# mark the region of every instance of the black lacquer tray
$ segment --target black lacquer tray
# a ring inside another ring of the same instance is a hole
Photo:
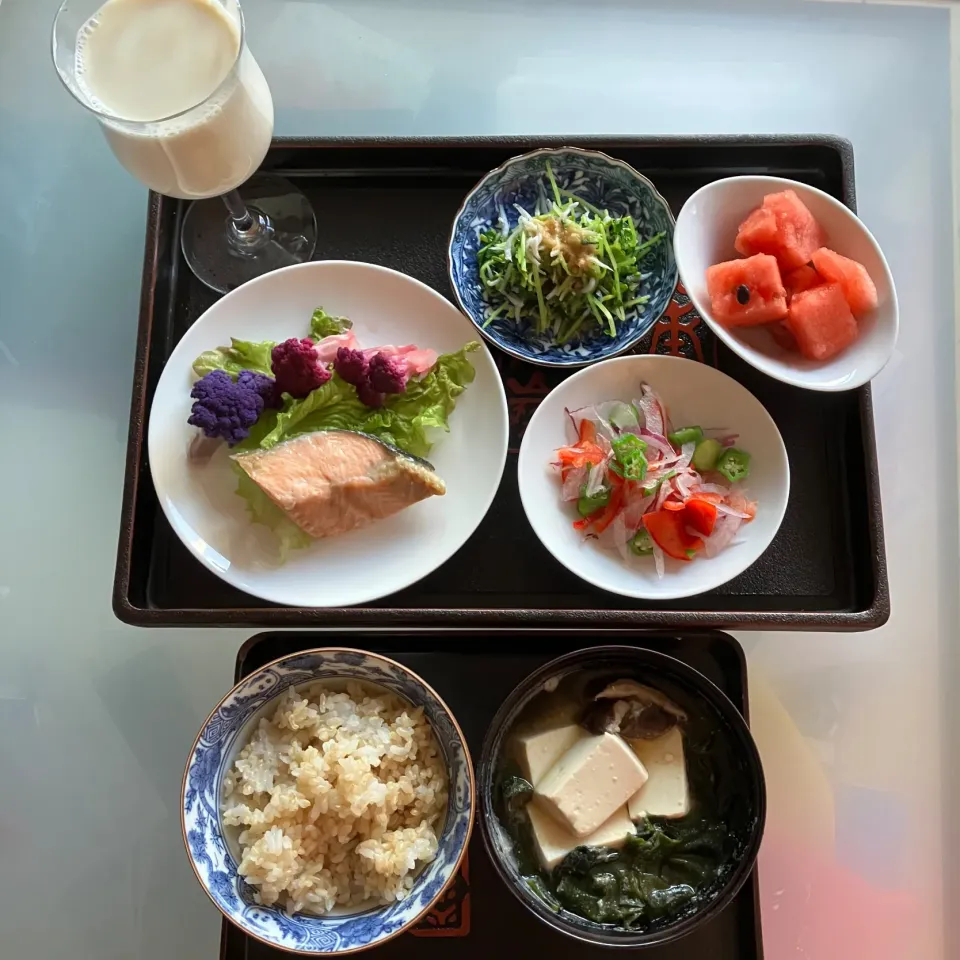
[[[715,630],[680,634],[638,631],[521,631],[508,637],[482,630],[435,631],[281,632],[256,635],[241,648],[237,659],[235,680],[279,657],[318,646],[345,646],[374,650],[404,663],[425,679],[448,704],[463,730],[475,761],[479,757],[484,734],[495,712],[514,686],[540,665],[568,651],[596,645],[618,644],[650,647],[689,663],[717,685],[746,716],[746,663],[738,642]],[[557,960],[585,960],[642,954],[645,960],[763,960],[756,871],[726,908],[701,929],[674,943],[641,950],[612,951],[566,938],[538,922],[507,890],[488,859],[477,824],[461,874],[429,915],[413,930],[375,948],[369,955],[377,960],[409,957],[418,960],[487,960],[491,957],[548,956]],[[253,940],[227,920],[223,921],[220,960],[279,960],[290,955]]]
[[[766,377],[718,346],[681,289],[638,351],[680,354],[717,365],[752,391],[771,413],[785,440],[793,476],[786,519],[769,550],[741,576],[703,596],[657,604],[609,595],[580,581],[551,557],[528,527],[517,492],[516,451],[524,426],[539,400],[566,375],[497,355],[509,398],[512,430],[511,447],[501,487],[490,512],[469,542],[442,567],[410,588],[368,606],[323,610],[279,607],[241,593],[205,570],[176,538],[158,505],[146,459],[146,436],[151,399],[165,360],[182,334],[217,297],[192,276],[179,251],[184,202],[151,196],[114,601],[115,614],[126,622],[147,625],[421,626],[712,627],[866,630],[880,625],[890,615],[870,387],[843,393],[802,391]],[[712,179],[743,173],[775,174],[807,182],[854,206],[853,157],[849,142],[832,137],[587,138],[395,140],[277,140],[263,166],[293,179],[312,200],[320,222],[317,258],[362,259],[407,272],[449,296],[445,257],[451,221],[466,192],[487,171],[512,155],[543,145],[579,145],[603,150],[627,161],[651,178],[676,211],[693,191]]]

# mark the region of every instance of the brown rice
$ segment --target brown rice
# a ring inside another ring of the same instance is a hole
[[[240,873],[257,891],[258,900],[265,905],[278,904],[288,912],[328,913],[334,910],[403,899],[411,889],[417,869],[435,858],[447,800],[447,773],[436,739],[420,708],[414,708],[395,695],[371,685],[348,682],[341,693],[320,682],[284,692],[271,715],[262,719],[223,780],[223,821],[226,826],[240,827]]]

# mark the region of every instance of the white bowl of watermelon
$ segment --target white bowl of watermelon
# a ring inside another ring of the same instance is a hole
[[[895,286],[887,261],[870,231],[848,207],[816,188],[792,180],[765,176],[741,176],[711,182],[693,194],[680,211],[674,237],[676,260],[681,280],[696,309],[723,343],[753,366],[776,379],[803,388],[824,391],[842,391],[859,387],[876,376],[892,356],[898,332],[899,314]]]

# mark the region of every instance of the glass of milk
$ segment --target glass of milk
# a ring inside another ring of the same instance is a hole
[[[180,238],[184,255],[197,277],[222,293],[272,269],[311,259],[316,242],[316,221],[308,200],[285,179],[255,174],[270,147],[274,118],[272,97],[264,75],[245,43],[243,13],[235,0],[63,0],[53,25],[53,58],[61,80],[73,96],[99,120],[109,145],[123,166],[153,191],[191,202],[184,217]],[[246,203],[237,190],[243,184]]]

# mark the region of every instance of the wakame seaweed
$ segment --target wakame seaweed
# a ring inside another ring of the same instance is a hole
[[[708,715],[680,688],[658,682],[657,686],[687,709],[688,719],[683,725],[687,777],[692,802],[690,814],[678,819],[649,818],[640,822],[621,850],[581,846],[573,850],[551,873],[542,869],[536,855],[526,806],[534,789],[511,760],[498,768],[498,815],[514,842],[518,869],[528,887],[555,912],[560,909],[597,924],[610,924],[637,932],[652,931],[693,913],[713,897],[733,869],[748,836],[753,813],[741,800],[744,770],[712,716]]]

